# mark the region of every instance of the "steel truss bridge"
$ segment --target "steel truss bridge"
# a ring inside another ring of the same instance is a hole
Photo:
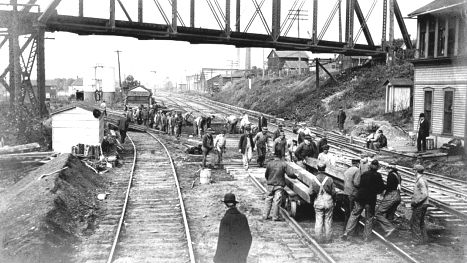
[[[8,42],[9,54],[9,64],[0,76],[0,82],[10,94],[10,104],[14,106],[23,105],[27,96],[33,108],[42,115],[46,114],[45,99],[45,67],[44,38],[45,32],[63,31],[84,35],[106,35],[132,37],[142,40],[165,40],[184,41],[195,44],[220,44],[244,47],[274,48],[278,50],[301,50],[319,53],[338,53],[346,55],[385,56],[390,49],[394,34],[394,16],[397,21],[407,47],[412,49],[412,43],[404,23],[402,15],[396,0],[374,0],[366,16],[363,13],[358,0],[312,0],[311,34],[304,38],[288,36],[293,23],[301,21],[300,12],[290,12],[301,10],[308,0],[283,1],[279,0],[205,0],[187,0],[183,1],[171,0],[163,5],[163,0],[139,0],[135,1],[113,0],[100,1],[82,0],[53,0],[45,10],[41,11],[35,0],[30,0],[24,5],[15,0],[0,5],[7,8],[0,10],[0,28],[4,28],[3,37],[0,41],[0,49]],[[378,2],[382,3],[383,15],[381,45],[375,45],[367,21]],[[217,28],[200,28],[195,26],[197,5],[204,5],[217,24]],[[100,18],[85,16],[85,6],[94,6],[96,2],[105,2],[109,4],[98,10],[106,18]],[[324,37],[332,21],[336,19],[337,12],[339,26],[338,41],[325,40]],[[76,1],[76,15],[59,15],[57,9],[61,3]],[[334,5],[324,25],[318,29],[319,5]],[[148,17],[147,9],[157,7],[158,13],[151,15],[159,17],[163,23],[143,21]],[[33,91],[30,79],[35,62],[37,71],[37,91]],[[259,33],[248,32],[255,21],[261,21],[263,31]],[[253,15],[245,18],[242,14],[242,7],[248,3]],[[362,31],[367,44],[355,43]],[[20,46],[19,38],[22,34],[27,36],[26,42]],[[182,10],[190,9],[188,18],[181,15]],[[354,17],[357,17],[359,30],[356,35]],[[386,31],[389,18],[389,41],[386,41]],[[117,11],[124,14],[123,19],[116,19]],[[266,11],[265,2],[271,7]],[[190,24],[185,24],[184,19],[188,19]],[[341,11],[345,12],[343,20]],[[138,10],[131,14],[130,10]]]

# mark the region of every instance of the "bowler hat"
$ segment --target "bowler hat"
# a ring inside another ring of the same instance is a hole
[[[214,132],[212,128],[209,128],[205,131],[210,132]]]
[[[262,127],[262,130],[267,131],[269,129],[266,127]]]
[[[232,193],[228,193],[224,195],[224,200],[221,202],[228,203],[239,203],[236,200],[236,198],[234,194]]]
[[[311,140],[311,136],[309,135],[305,135],[304,138],[306,140]]]
[[[419,117],[425,117],[425,114],[424,113],[420,113]]]
[[[321,148],[323,148],[323,150],[329,150],[330,146],[329,148],[329,145],[325,145]]]
[[[353,163],[359,163],[360,161],[360,159],[358,158],[352,158],[351,161]]]
[[[374,160],[370,163],[372,164],[370,165],[379,166],[379,164],[378,160]]]

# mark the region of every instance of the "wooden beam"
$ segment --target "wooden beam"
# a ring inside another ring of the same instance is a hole
[[[407,30],[402,14],[398,5],[397,0],[394,0],[394,13],[400,29],[405,43],[408,50],[409,49],[413,49],[412,41],[410,40],[410,36]]]
[[[427,58],[428,56],[428,44],[429,40],[428,42],[429,36],[429,21],[427,20],[425,20],[426,27],[425,36],[425,41],[424,54],[424,58]]]
[[[368,44],[368,45],[373,46],[374,46],[374,43],[369,29],[366,23],[365,18],[359,5],[358,0],[355,0],[355,12],[356,14],[363,31],[365,37]]]
[[[446,57],[447,57],[447,49],[449,33],[449,19],[445,19],[445,31],[444,48],[444,52],[443,56]],[[418,46],[417,49],[418,51]],[[418,44],[418,41],[417,42]]]
[[[456,18],[455,19],[455,29],[454,46],[454,56],[456,56],[458,55],[459,43],[459,22],[460,18],[458,17]]]
[[[322,69],[330,76],[333,81],[337,83],[337,81],[327,69],[318,61],[317,62]]]
[[[319,87],[319,59],[317,58],[315,58],[315,78],[316,76],[315,83],[316,89],[320,88]]]
[[[55,11],[57,6],[60,4],[61,0],[53,0],[41,15],[39,16],[38,21],[41,23],[46,23],[47,21],[50,17]]]

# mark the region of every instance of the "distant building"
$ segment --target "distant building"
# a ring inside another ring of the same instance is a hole
[[[418,129],[419,124],[418,119],[420,113],[424,113],[431,124],[431,133],[435,138],[435,144],[439,147],[443,143],[453,138],[465,139],[467,126],[466,119],[467,84],[466,23],[467,3],[463,0],[436,0],[410,13],[409,17],[417,17],[418,29],[415,59],[412,61],[414,65],[414,129]]]
[[[268,71],[272,73],[281,74],[296,73],[300,68],[304,72],[309,72],[309,57],[305,51],[280,51],[272,50],[268,56]]]
[[[72,147],[80,144],[96,146],[101,144],[104,134],[104,121],[103,114],[101,114],[96,118],[93,111],[98,109],[91,108],[85,105],[74,105],[59,109],[51,113],[52,123],[52,147],[55,152],[64,153],[72,153]]]
[[[55,99],[57,98],[57,83],[54,81],[56,80],[46,80],[45,87],[45,96],[46,100]],[[38,97],[37,80],[31,80],[31,82],[35,96]]]
[[[413,81],[409,79],[404,79],[399,78],[395,79],[386,80],[383,85],[386,91],[386,104],[385,113],[394,112],[409,109],[412,105]]]
[[[343,71],[347,69],[363,65],[371,60],[371,56],[347,56],[340,54],[337,58],[337,63],[340,68],[340,71]]]
[[[69,87],[69,91],[70,95],[75,94],[76,98],[76,100],[80,101],[84,100],[84,91],[83,78],[77,78]]]
[[[150,104],[152,95],[152,91],[149,89],[143,86],[139,86],[129,90],[125,97],[125,104],[130,105],[128,106],[136,107],[142,104],[146,106],[146,107]]]
[[[221,74],[217,75],[206,81],[207,89],[210,91],[219,91],[221,87],[225,85],[226,83],[241,79],[244,77],[245,73],[244,71],[233,71],[235,72],[225,74]]]

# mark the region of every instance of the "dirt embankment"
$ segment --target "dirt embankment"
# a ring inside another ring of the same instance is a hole
[[[31,172],[9,189],[2,192],[2,197],[0,201],[0,262],[69,262],[69,257],[74,247],[74,243],[94,227],[96,216],[99,211],[99,205],[96,197],[104,185],[103,179],[88,168],[74,156],[64,153],[54,160]]]

